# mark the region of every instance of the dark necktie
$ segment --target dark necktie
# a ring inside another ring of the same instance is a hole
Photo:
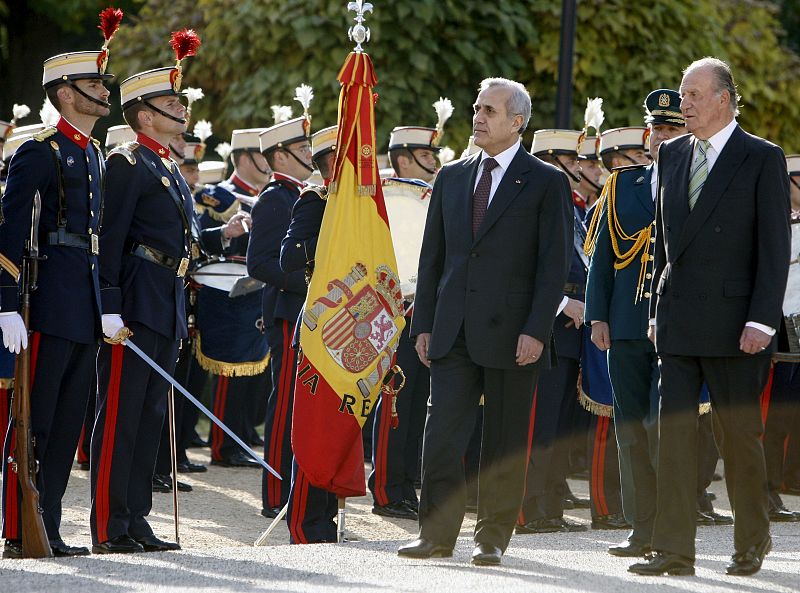
[[[499,164],[491,157],[484,160],[482,164],[483,170],[473,196],[473,202],[472,223],[473,237],[475,237],[485,217],[488,205],[492,181],[492,170]]]

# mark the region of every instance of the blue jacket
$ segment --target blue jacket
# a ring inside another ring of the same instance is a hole
[[[298,316],[304,302],[307,290],[303,269],[287,273],[282,270],[280,264],[281,243],[290,224],[292,209],[299,196],[299,189],[295,184],[284,180],[274,180],[267,185],[251,212],[253,226],[247,252],[247,269],[250,276],[264,282],[262,305],[264,327],[272,327],[277,319],[284,319],[294,323]]]
[[[601,212],[595,249],[590,263],[587,286],[585,316],[586,322],[601,321],[609,323],[611,340],[624,340],[647,339],[650,287],[652,275],[652,261],[648,262],[643,295],[638,302],[634,303],[640,274],[640,254],[626,267],[620,270],[613,269],[616,259],[612,246],[608,225],[607,203]],[[651,177],[653,173],[653,165],[645,167],[631,167],[617,172],[615,209],[618,222],[628,236],[654,223],[655,207],[651,192]],[[624,253],[633,246],[633,242],[619,239],[618,243],[620,252]],[[649,253],[653,253],[652,243],[647,246]]]
[[[49,234],[57,231],[58,193],[58,176],[53,146],[57,146],[60,156],[66,212],[66,232],[83,235],[96,234],[101,226],[102,198],[103,157],[94,142],[79,134],[78,142],[74,137],[77,132],[62,121],[58,128],[49,128],[23,144],[11,160],[3,202],[4,223],[0,231],[0,312],[18,311],[18,288],[15,270],[20,268],[25,244],[30,235],[32,208],[36,191],[40,194],[42,208],[38,228],[39,253],[44,259],[38,265],[38,288],[31,296],[30,329],[80,343],[90,344],[100,337],[100,296],[97,257],[85,248],[50,244]],[[85,149],[80,144],[87,142]]]
[[[100,238],[101,288],[104,312],[120,314],[125,322],[136,321],[167,338],[180,339],[187,337],[184,280],[175,271],[133,255],[130,250],[133,243],[146,245],[174,258],[188,257],[188,239],[183,221],[173,196],[178,198],[189,222],[193,215],[191,193],[174,161],[169,171],[164,161],[148,148],[134,143],[128,146],[129,153],[112,151],[108,159],[106,215]]]

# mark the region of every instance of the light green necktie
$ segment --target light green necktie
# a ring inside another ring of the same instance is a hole
[[[691,170],[689,180],[689,205],[690,211],[693,210],[705,182],[708,176],[708,166],[707,151],[710,144],[708,140],[697,140],[698,153]]]

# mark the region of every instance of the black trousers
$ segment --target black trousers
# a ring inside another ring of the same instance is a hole
[[[769,487],[770,491],[780,491],[784,478],[784,462],[786,457],[787,439],[795,440],[800,438],[800,434],[797,429],[800,424],[800,364],[783,363],[779,362],[775,365],[765,427],[764,446]]]
[[[613,418],[591,414],[588,438],[588,449],[590,462],[589,473],[590,497],[590,508],[592,518],[604,517],[623,513],[618,454],[614,423]]]
[[[618,450],[623,511],[626,519],[634,528],[629,538],[640,543],[650,544],[656,510],[656,475],[658,444],[658,414],[659,404],[658,383],[659,379],[658,362],[654,347],[650,339],[638,340],[614,340],[608,353],[609,373],[614,393],[614,422]]]
[[[529,432],[531,440],[522,509],[518,522],[525,523],[540,519],[559,518],[563,516],[563,503],[566,493],[565,478],[569,470],[569,446],[574,427],[573,409],[577,400],[577,384],[579,369],[579,361],[571,358],[558,357],[558,366],[544,371],[539,376],[536,388],[536,395],[530,421],[533,430]]]
[[[253,401],[257,396],[267,401],[269,381],[265,372],[251,376],[232,376],[212,375],[213,413],[241,439],[246,443],[250,442],[255,427],[252,422]],[[212,459],[218,461],[227,459],[240,450],[239,446],[221,429],[213,422],[210,430],[211,452]]]
[[[112,346],[103,342],[100,348],[97,367],[98,381],[97,417],[92,436],[91,475],[91,508],[90,521],[93,543],[97,544],[127,533],[134,538],[152,535],[152,530],[146,520],[152,506],[152,478],[167,405],[168,382],[153,370],[130,349],[122,345]],[[132,321],[129,325],[133,333],[133,342],[168,373],[173,375],[178,353],[178,341],[163,336],[138,323]]]
[[[373,431],[372,471],[369,476],[368,484],[376,504],[381,506],[406,500],[417,501],[417,494],[414,486],[420,455],[419,443],[423,433],[427,403],[430,393],[430,373],[428,368],[420,362],[412,341],[408,335],[410,323],[407,323],[400,338],[397,354],[397,363],[404,372],[406,382],[404,387],[397,396],[396,409],[399,423],[397,428],[392,428],[391,406],[383,397],[379,398],[375,411]]]
[[[29,347],[31,351],[31,426],[36,442],[34,454],[40,466],[36,477],[45,528],[50,541],[61,539],[59,531],[62,512],[62,498],[66,489],[80,434],[90,390],[95,356],[97,349],[96,344],[83,344],[35,331],[30,338]],[[7,432],[3,454],[3,538],[17,540],[22,538],[21,495],[17,474],[8,468],[8,458],[13,455],[15,432],[12,424]]]
[[[89,463],[90,457],[90,450],[91,436],[94,424],[96,412],[97,388],[96,371],[92,377],[85,415],[78,445],[76,459],[78,463]]]
[[[265,470],[262,470],[262,509],[282,508],[288,500],[291,481],[293,456],[291,446],[291,432],[294,386],[296,375],[297,351],[291,346],[294,333],[294,321],[290,322],[284,319],[276,319],[276,325],[267,329],[267,339],[270,349],[270,372],[272,380],[272,389],[268,399],[264,433],[265,447],[264,457],[267,463],[281,475],[281,481]]]
[[[420,536],[435,543],[451,547],[455,544],[464,515],[466,499],[466,487],[463,465],[464,455],[474,428],[481,394],[485,395],[478,492],[478,518],[474,536],[476,542],[494,545],[505,550],[509,542],[520,507],[524,490],[529,417],[538,369],[530,366],[507,370],[481,367],[470,359],[462,330],[451,350],[446,356],[431,362],[431,393],[424,432],[421,500],[420,505]]]
[[[769,355],[710,358],[660,354],[660,406],[659,429],[660,435],[657,477],[657,509],[653,532],[652,547],[656,550],[678,554],[694,560],[695,552],[698,445],[698,396],[705,380],[709,388],[712,405],[721,434],[715,435],[720,443],[725,466],[726,487],[735,519],[734,550],[741,553],[762,541],[769,533],[766,468],[761,438],[763,430],[759,404],[759,396],[766,382],[770,363]]]
[[[325,490],[313,486],[294,460],[292,466],[291,486],[286,519],[290,534],[290,543],[295,544],[322,543],[333,543],[337,541],[337,527],[334,520],[337,514],[338,507],[336,495]]]

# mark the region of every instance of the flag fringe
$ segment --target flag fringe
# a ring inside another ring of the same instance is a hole
[[[613,406],[599,403],[591,399],[585,392],[582,387],[579,386],[579,402],[583,408],[595,415],[603,417],[613,417]]]
[[[0,378],[0,389],[12,389],[14,384],[14,378]]]

